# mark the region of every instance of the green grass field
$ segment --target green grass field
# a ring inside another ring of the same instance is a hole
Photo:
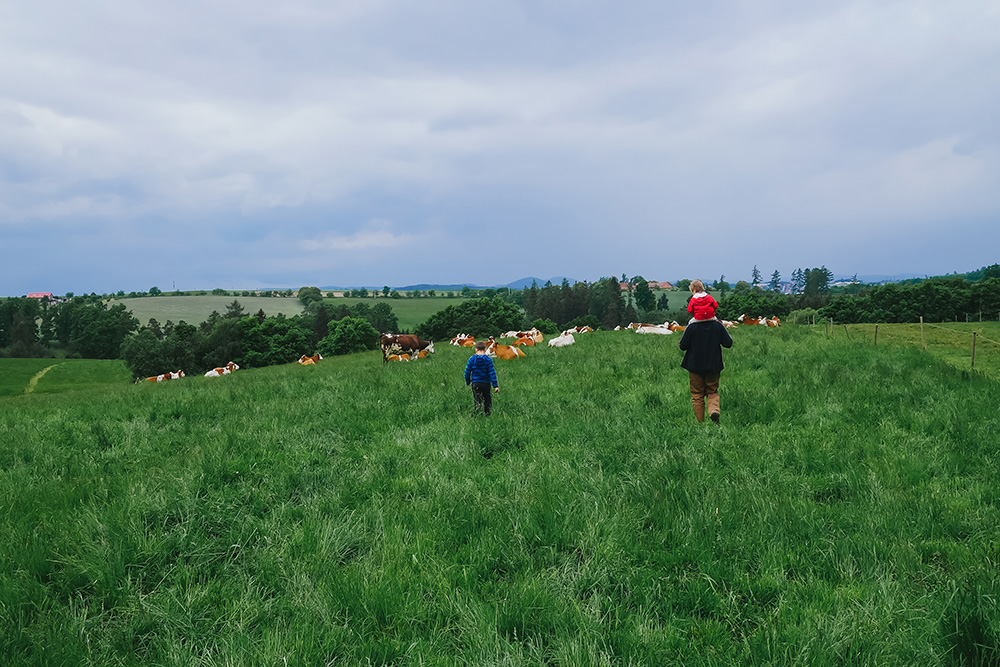
[[[200,295],[196,296],[162,296],[121,299],[112,303],[123,303],[144,326],[153,317],[162,325],[169,320],[175,323],[185,321],[192,325],[206,320],[213,310],[223,314],[235,298],[242,306],[245,313],[252,314],[261,309],[270,317],[280,313],[289,316],[300,314],[303,308],[300,302],[294,298],[243,297]],[[462,303],[465,299],[457,298],[437,297],[405,298],[397,299],[367,299],[339,298],[325,299],[324,303],[334,307],[342,305],[351,306],[360,302],[372,305],[384,302],[391,306],[399,321],[401,329],[411,330],[431,315],[449,306]]]
[[[21,395],[26,393],[37,394],[103,389],[118,386],[131,380],[131,376],[122,361],[116,360],[38,359],[0,359],[0,397]]]
[[[165,295],[165,296],[130,298],[113,301],[112,304],[124,304],[143,326],[147,324],[150,318],[155,318],[161,325],[169,320],[175,323],[182,321],[195,325],[207,319],[213,310],[223,314],[234,299],[238,301],[246,314],[253,314],[262,309],[269,317],[281,314],[288,316],[300,314],[303,310],[302,304],[296,298],[212,296],[214,295],[182,296]]]
[[[159,384],[125,384],[92,391],[0,398],[0,531],[0,653],[10,665],[164,665],[993,665],[1000,659],[998,442],[1000,383],[981,374],[964,374],[914,347],[841,340],[808,327],[738,329],[722,380],[722,426],[694,423],[676,338],[607,331],[578,336],[573,347],[527,349],[528,359],[497,363],[501,387],[491,419],[472,419],[462,372],[469,350],[443,345],[425,361],[383,365],[378,352],[328,359],[313,367],[290,365]]]

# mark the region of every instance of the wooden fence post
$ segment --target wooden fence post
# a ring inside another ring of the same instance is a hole
[[[926,345],[924,335],[924,323],[923,316],[920,316],[920,327],[922,347],[925,352],[926,350]]]
[[[977,336],[977,332],[973,332],[972,352],[971,355],[971,363],[970,368],[974,368],[975,354],[976,340]]]
[[[844,325],[845,331],[845,335],[846,335],[848,340],[850,340],[847,324]]]
[[[878,329],[879,326],[876,322],[875,326],[874,339],[874,344],[877,345],[877,341]]]

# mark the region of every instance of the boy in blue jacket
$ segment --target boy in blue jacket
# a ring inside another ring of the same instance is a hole
[[[495,393],[499,393],[499,388],[493,361],[486,353],[486,341],[476,341],[475,346],[475,354],[469,358],[465,370],[465,380],[467,385],[471,385],[474,399],[474,406],[473,415],[477,415],[481,407],[486,416],[491,415],[492,402],[491,385]]]

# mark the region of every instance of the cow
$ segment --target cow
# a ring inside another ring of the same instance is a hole
[[[406,352],[401,354],[389,354],[385,361],[410,361],[410,356]]]
[[[489,356],[498,358],[503,360],[507,360],[526,357],[526,355],[519,347],[498,344],[492,337],[486,351]]]
[[[548,342],[548,347],[563,347],[571,345],[575,343],[575,337],[570,333],[566,333],[550,339]]]
[[[149,377],[145,378],[146,381],[153,382],[160,382],[173,379],[178,379],[185,376],[184,372],[181,370],[174,372],[169,372],[156,376]]]
[[[761,324],[763,318],[759,317],[753,318],[748,318],[745,314],[741,314],[741,315],[737,320],[741,323],[747,325],[757,325]]]
[[[681,325],[675,321],[671,321],[673,322],[663,324],[675,333],[683,333],[685,330],[685,326]]]
[[[468,347],[474,345],[475,341],[474,337],[468,334],[461,333],[450,340],[451,344],[455,346],[463,346]]]
[[[434,350],[433,342],[424,340],[415,335],[407,334],[389,334],[383,333],[380,338],[380,346],[382,350],[384,362],[388,361],[389,354],[395,354],[399,355],[405,353],[412,356],[422,350],[427,350],[428,353],[433,354]]]
[[[765,320],[766,326],[771,327],[777,327],[781,326],[780,318],[774,317],[772,318],[766,318]]]
[[[229,374],[240,368],[235,362],[230,361],[223,367],[217,367],[205,373],[204,377],[218,377]]]
[[[515,341],[510,345],[515,346],[535,346],[536,344],[535,339],[530,336],[522,336]]]
[[[318,353],[310,357],[311,356],[302,355],[297,361],[298,364],[303,365],[313,365],[317,363],[324,358]]]
[[[636,329],[635,332],[639,334],[650,334],[671,335],[675,332],[668,327],[662,326],[644,326]]]
[[[577,326],[566,330],[562,332],[563,335],[568,334],[583,333],[587,332],[591,332],[594,330],[589,326]]]
[[[728,329],[735,329],[739,327],[739,322],[727,320],[720,320],[724,327]]]
[[[423,349],[416,353],[412,358],[421,359],[427,358],[428,352],[426,349]]]

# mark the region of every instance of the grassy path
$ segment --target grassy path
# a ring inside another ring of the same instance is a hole
[[[28,394],[32,392],[41,378],[50,370],[62,364],[54,364],[44,368],[35,374],[29,381],[23,392],[24,394]]]

